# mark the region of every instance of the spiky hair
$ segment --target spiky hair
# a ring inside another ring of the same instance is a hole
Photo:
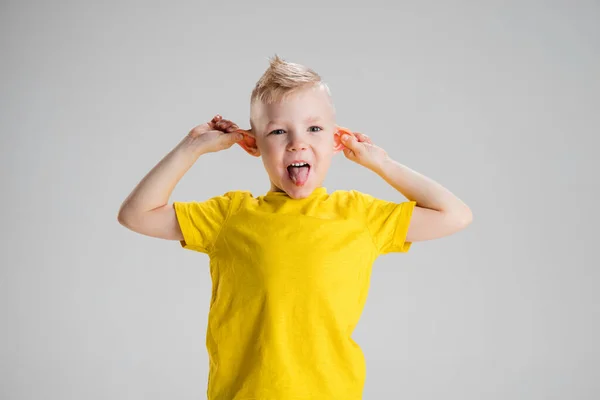
[[[270,65],[256,84],[251,95],[251,105],[257,100],[265,104],[270,104],[279,102],[285,99],[289,95],[299,90],[310,87],[320,86],[324,88],[329,96],[331,96],[330,88],[322,80],[320,75],[310,68],[300,64],[285,61],[276,54],[270,61]]]

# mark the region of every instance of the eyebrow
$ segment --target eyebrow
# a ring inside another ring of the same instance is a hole
[[[307,122],[316,122],[321,120],[321,117],[319,116],[311,116],[313,117],[309,117],[304,121]]]

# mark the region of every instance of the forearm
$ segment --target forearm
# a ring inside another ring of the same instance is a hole
[[[408,199],[416,202],[418,206],[438,211],[445,212],[468,209],[465,203],[448,190],[438,183],[431,179],[395,161],[388,157],[375,172],[394,188],[401,193]]]
[[[192,146],[190,137],[186,137],[151,169],[137,185],[121,205],[119,212],[119,219],[126,219],[166,205],[175,187],[182,177],[188,171],[203,152]]]

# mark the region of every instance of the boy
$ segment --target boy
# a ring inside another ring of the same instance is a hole
[[[149,236],[180,241],[181,247],[209,254],[213,285],[206,340],[210,363],[207,395],[212,400],[361,399],[366,374],[363,353],[351,337],[366,300],[372,264],[379,255],[391,252],[408,252],[412,242],[444,237],[465,228],[472,220],[471,211],[463,202],[437,183],[392,160],[364,134],[344,134],[335,123],[335,112],[327,86],[313,70],[275,57],[251,95],[250,130],[244,131],[232,122],[217,116],[209,122],[196,127],[146,175],[124,202],[119,213],[119,222],[131,230]],[[175,185],[200,155],[229,148],[237,142],[250,155],[262,158],[271,186],[267,194],[256,197],[245,191],[234,191],[200,202],[168,202]],[[399,203],[388,202],[354,190],[329,193],[322,185],[334,154],[341,151],[349,159],[373,171],[410,200]]]

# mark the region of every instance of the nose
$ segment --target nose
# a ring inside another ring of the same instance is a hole
[[[308,148],[308,145],[306,140],[305,135],[302,134],[297,132],[291,132],[289,136],[289,140],[287,148],[288,151],[297,151],[304,150]]]

